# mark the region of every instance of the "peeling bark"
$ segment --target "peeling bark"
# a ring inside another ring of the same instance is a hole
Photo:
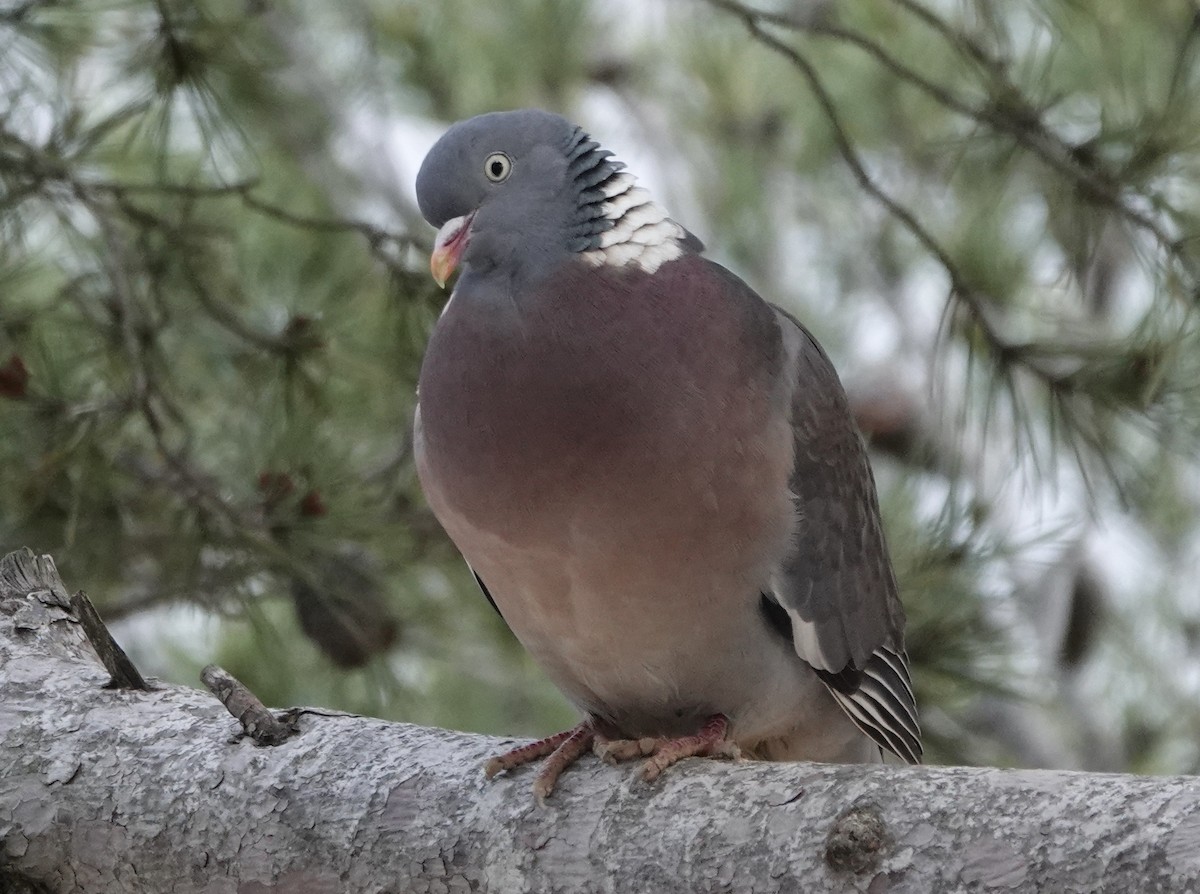
[[[867,892],[994,891],[1115,892],[1200,890],[1200,785],[1195,779],[965,768],[685,762],[650,787],[633,781],[632,767],[613,768],[587,758],[565,775],[547,807],[539,809],[530,796],[531,771],[484,782],[481,763],[513,742],[327,712],[299,712],[299,734],[273,748],[254,745],[216,699],[198,690],[162,685],[148,692],[106,688],[109,677],[84,637],[50,559],[19,552],[0,563],[0,891],[246,894],[352,892]]]

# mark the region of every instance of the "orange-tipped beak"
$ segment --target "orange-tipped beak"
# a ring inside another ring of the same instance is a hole
[[[456,268],[469,241],[470,226],[473,213],[448,220],[438,231],[430,261],[431,274],[436,283],[443,288]]]

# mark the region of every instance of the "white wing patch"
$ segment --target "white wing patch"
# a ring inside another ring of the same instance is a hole
[[[792,624],[793,640],[796,652],[811,665],[819,669],[835,673],[841,669],[824,651],[818,634],[816,625],[804,621],[797,612],[789,610],[788,614]]]
[[[846,654],[831,656],[824,650],[816,625],[805,620],[798,611],[788,608],[786,612],[791,623],[793,644],[798,655],[814,668],[834,673],[840,671],[846,663]],[[772,586],[774,592],[780,592],[781,582],[773,577]],[[812,594],[804,594],[806,599]]]
[[[881,646],[873,652],[863,668],[857,691],[845,694],[826,681],[827,689],[855,726],[878,745],[912,764],[920,763],[922,753],[921,734],[906,654]],[[793,643],[797,654],[817,670],[835,674],[845,666],[845,655],[831,655],[823,648],[816,625],[806,621],[794,610],[788,608],[787,613],[791,622]]]
[[[600,236],[600,248],[583,252],[581,257],[594,266],[624,266],[634,263],[647,273],[653,273],[665,262],[679,257],[684,253],[680,243],[687,235],[684,228],[670,219],[664,209],[653,201],[648,191],[635,185],[636,179],[627,172],[622,172],[608,179],[603,188],[607,200],[600,206],[603,217],[614,222],[614,226]]]

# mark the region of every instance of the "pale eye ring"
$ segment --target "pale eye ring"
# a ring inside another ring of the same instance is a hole
[[[494,152],[485,159],[484,166],[485,176],[494,183],[500,183],[507,179],[512,169],[512,161],[504,152]]]

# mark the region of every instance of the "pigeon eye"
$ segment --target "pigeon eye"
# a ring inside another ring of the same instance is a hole
[[[504,152],[496,152],[489,155],[485,160],[484,167],[485,176],[492,182],[498,183],[507,179],[512,170],[512,162]]]

